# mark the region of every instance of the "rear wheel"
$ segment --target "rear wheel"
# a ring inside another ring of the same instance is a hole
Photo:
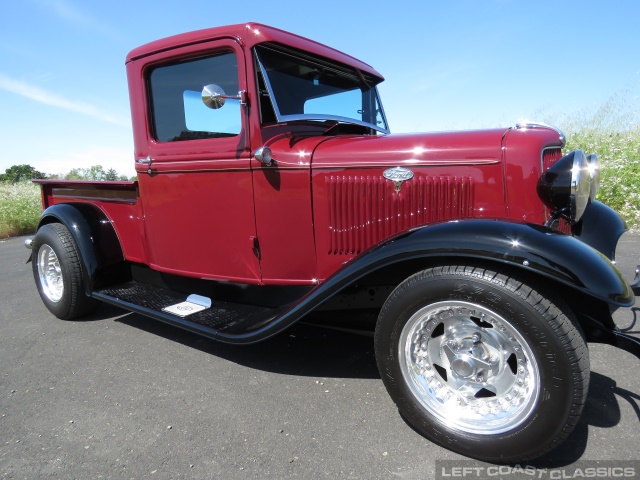
[[[376,357],[382,379],[403,416],[421,433],[437,443],[465,455],[491,461],[510,462],[531,459],[550,451],[567,437],[579,419],[588,391],[589,363],[585,341],[570,312],[560,300],[536,290],[523,281],[485,269],[471,266],[448,266],[429,269],[408,278],[390,295],[381,312],[375,334]]]
[[[97,302],[85,294],[85,281],[78,251],[72,236],[65,226],[57,223],[42,225],[37,232],[32,245],[32,268],[35,281],[42,300],[51,313],[61,319],[73,319],[88,313],[96,307]]]

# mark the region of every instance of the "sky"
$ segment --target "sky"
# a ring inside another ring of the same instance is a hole
[[[392,133],[511,126],[521,119],[537,120],[595,110],[615,95],[621,96],[628,108],[634,109],[640,93],[640,34],[637,26],[640,4],[637,0],[604,1],[520,0],[379,1],[308,2],[303,0],[222,2],[149,0],[96,2],[73,0],[0,0],[3,14],[0,18],[0,172],[13,165],[28,164],[51,175],[96,165],[134,176],[133,145],[124,59],[129,51],[140,45],[167,36],[198,29],[252,21],[270,25],[319,41],[367,62],[386,77],[379,89]]]

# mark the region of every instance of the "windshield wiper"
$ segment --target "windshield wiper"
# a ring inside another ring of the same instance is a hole
[[[342,134],[366,134],[370,133],[372,129],[363,125],[355,123],[336,121],[336,123],[331,126],[323,132],[323,136],[326,136]]]

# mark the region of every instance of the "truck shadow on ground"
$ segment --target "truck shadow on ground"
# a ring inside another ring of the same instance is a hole
[[[120,316],[116,321],[201,351],[250,368],[286,375],[335,378],[360,378],[364,379],[379,378],[373,350],[373,338],[302,324],[298,324],[268,340],[256,344],[240,346],[221,343],[136,314]]]
[[[638,316],[640,312],[640,308],[636,307],[633,307],[629,309],[631,313],[631,317],[630,324],[619,329],[624,333],[629,334],[640,334],[640,330],[638,328],[637,319],[638,321]]]
[[[121,323],[250,368],[286,375],[332,378],[352,378],[371,379],[380,378],[376,365],[372,338],[303,324],[299,324],[269,340],[254,345],[240,346],[222,344],[136,314],[127,314],[115,320]],[[618,387],[611,378],[592,371],[590,378],[590,390],[582,416],[574,431],[562,445],[543,457],[527,463],[538,468],[557,468],[569,465],[581,459],[587,447],[589,428],[613,428],[621,421],[620,399],[629,403],[640,421],[639,394]],[[108,307],[113,317],[125,312],[113,307]]]
[[[640,395],[617,386],[615,381],[608,377],[592,371],[590,375],[590,389],[582,416],[574,431],[562,445],[548,454],[535,461],[529,463],[538,468],[556,468],[566,466],[582,459],[587,445],[589,427],[600,428],[612,428],[619,424],[621,417],[620,400],[627,402],[631,405],[638,420],[640,420],[640,408],[638,404],[640,400]]]

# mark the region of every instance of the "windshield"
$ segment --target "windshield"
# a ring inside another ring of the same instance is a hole
[[[267,123],[271,121],[284,122],[298,120],[332,120],[362,125],[388,134],[388,127],[376,88],[381,79],[347,66],[303,52],[272,44],[263,44],[255,47],[260,94],[262,122]]]

